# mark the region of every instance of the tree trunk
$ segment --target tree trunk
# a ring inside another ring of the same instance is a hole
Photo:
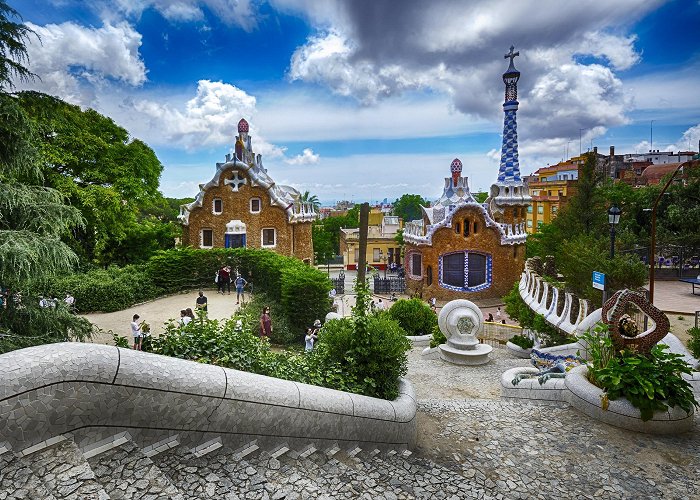
[[[362,284],[365,282],[366,268],[367,234],[368,236],[368,219],[370,208],[368,203],[363,203],[360,208],[359,233],[359,251],[357,267],[358,273],[358,283]]]

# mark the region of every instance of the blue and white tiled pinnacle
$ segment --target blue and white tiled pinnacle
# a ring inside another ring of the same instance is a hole
[[[498,182],[521,182],[519,166],[518,151],[517,124],[516,119],[517,101],[504,104],[504,124],[501,157],[498,178]]]

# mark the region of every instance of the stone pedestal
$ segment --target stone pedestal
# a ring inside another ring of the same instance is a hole
[[[493,350],[491,346],[479,343],[476,335],[483,323],[483,316],[479,308],[469,300],[459,299],[447,303],[441,310],[438,320],[440,329],[447,339],[447,343],[439,346],[440,358],[453,364],[466,365],[480,365],[489,362],[488,355]]]

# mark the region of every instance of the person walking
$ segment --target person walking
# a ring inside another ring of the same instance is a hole
[[[242,299],[245,303],[244,294],[244,288],[247,282],[239,273],[234,282],[236,289],[237,296],[237,300],[236,304],[239,304]]]
[[[143,334],[141,330],[141,324],[137,323],[140,317],[138,314],[134,314],[132,318],[131,326],[131,330],[134,341],[133,350],[142,350]]]
[[[204,294],[203,291],[200,290],[198,294],[198,298],[196,300],[196,309],[199,310],[203,311],[206,316],[206,314],[208,309],[207,298]]]
[[[75,312],[75,299],[70,292],[66,292],[66,296],[64,300],[64,301],[67,306],[69,311],[73,313]]]
[[[269,338],[273,330],[271,322],[270,310],[269,307],[265,306],[262,311],[260,318],[260,338]]]
[[[501,319],[501,310],[500,305],[497,309],[496,315],[496,319],[499,320]]]
[[[230,266],[223,266],[218,273],[218,292],[224,294],[226,290],[230,296],[231,290],[230,283],[231,285]]]

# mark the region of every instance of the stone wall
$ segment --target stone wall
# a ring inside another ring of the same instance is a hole
[[[224,179],[230,179],[235,171],[229,171],[221,176],[219,186],[205,190],[201,207],[193,208],[189,216],[189,225],[183,226],[183,244],[198,248],[200,247],[200,229],[205,228],[213,230],[213,247],[222,249],[225,245],[224,235],[226,231],[226,224],[232,220],[240,220],[246,224],[246,246],[253,248],[262,248],[262,228],[276,228],[276,244],[273,250],[283,255],[296,257],[302,260],[307,259],[313,263],[312,222],[289,223],[286,212],[278,206],[272,206],[266,189],[259,187],[252,187],[248,184],[241,186],[238,192],[234,192],[231,187],[224,184]],[[250,213],[250,199],[258,197],[261,201],[261,211],[257,213]],[[213,212],[213,201],[216,197],[222,200],[223,211],[220,215]]]
[[[413,389],[407,381],[401,381],[399,397],[394,402],[203,364],[115,347],[95,344],[61,343],[18,350],[0,355],[0,444],[7,441],[13,450],[20,451],[43,443],[69,432],[88,436],[95,442],[121,431],[150,432],[155,435],[178,433],[181,438],[194,433],[200,440],[206,435],[249,437],[265,439],[353,442],[407,448],[414,444],[416,427],[416,403]]]
[[[431,246],[415,245],[407,243],[405,247],[405,254],[408,259],[411,252],[420,251],[423,256],[423,275],[421,280],[412,279],[408,272],[406,278],[408,294],[419,293],[424,298],[435,297],[439,300],[451,300],[462,298],[473,300],[489,298],[500,298],[508,293],[515,282],[519,280],[524,267],[525,253],[525,244],[502,245],[500,235],[495,228],[487,227],[482,213],[478,208],[466,206],[458,209],[453,217],[452,228],[440,228],[433,234]],[[439,255],[466,250],[471,250],[491,254],[492,260],[492,281],[490,287],[478,292],[453,291],[440,286]],[[478,223],[478,230],[476,234],[472,232],[466,237],[455,232],[455,223],[463,224],[465,218]],[[428,285],[427,271],[429,265],[432,269],[432,285]]]

